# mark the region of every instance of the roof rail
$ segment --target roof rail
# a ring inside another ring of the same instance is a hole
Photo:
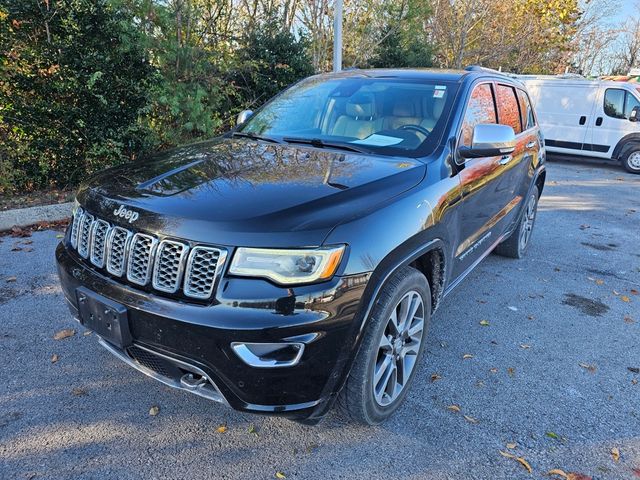
[[[467,71],[483,71],[492,73],[497,74],[504,75],[504,73],[498,70],[480,66],[481,65],[471,65],[466,67],[464,70]]]

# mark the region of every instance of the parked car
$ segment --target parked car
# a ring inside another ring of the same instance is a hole
[[[608,159],[619,161],[628,172],[640,174],[640,95],[637,84],[609,81],[589,80],[579,76],[531,76],[521,75],[517,77],[526,85],[539,118],[546,145],[548,151],[567,154]]]
[[[308,423],[319,422],[336,400],[355,421],[374,425],[388,418],[404,400],[422,356],[431,317],[447,294],[492,250],[517,259],[527,252],[545,179],[544,150],[536,118],[524,86],[511,78],[480,69],[468,71],[396,70],[349,71],[311,77],[284,91],[255,113],[240,114],[241,125],[224,137],[172,150],[148,161],[115,167],[96,175],[79,189],[73,220],[56,253],[60,280],[71,312],[86,327],[97,333],[103,346],[127,364],[164,383],[248,412],[281,415]]]

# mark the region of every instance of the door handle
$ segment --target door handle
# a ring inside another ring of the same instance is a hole
[[[595,124],[597,126],[601,126],[603,122],[603,118],[601,117],[597,117]]]
[[[499,162],[500,165],[505,165],[509,163],[512,159],[512,156],[510,155],[505,155],[503,156],[502,156]]]
[[[536,144],[536,142],[534,141],[532,141],[526,144],[526,148],[529,149],[533,148]]]
[[[585,125],[586,121],[586,116],[581,116],[579,120],[579,124],[581,125]]]

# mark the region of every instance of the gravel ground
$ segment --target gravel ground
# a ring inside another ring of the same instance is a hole
[[[555,468],[600,479],[640,479],[640,438],[640,375],[629,369],[640,368],[640,249],[640,178],[603,164],[552,161],[529,256],[520,262],[491,255],[451,294],[433,319],[425,357],[406,403],[388,423],[372,428],[351,425],[334,413],[317,427],[307,427],[278,418],[243,415],[201,398],[172,390],[123,365],[96,343],[68,314],[55,273],[53,257],[58,231],[35,232],[30,245],[6,236],[0,242],[0,478],[102,479],[175,478],[276,478],[277,471],[294,479],[329,478],[502,479],[547,478],[543,474]],[[502,457],[500,450],[525,458],[534,470],[531,475],[515,459]],[[74,337],[54,341],[53,335],[65,327],[79,330]],[[617,463],[611,455],[614,447],[621,453]],[[160,409],[156,417],[148,414],[153,405]],[[460,413],[446,408],[458,404]]]

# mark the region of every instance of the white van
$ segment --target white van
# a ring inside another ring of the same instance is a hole
[[[640,84],[612,81],[591,80],[575,75],[545,76],[513,75],[525,84],[535,108],[544,137],[547,151],[566,154],[604,158],[619,161],[629,172],[640,174]]]

